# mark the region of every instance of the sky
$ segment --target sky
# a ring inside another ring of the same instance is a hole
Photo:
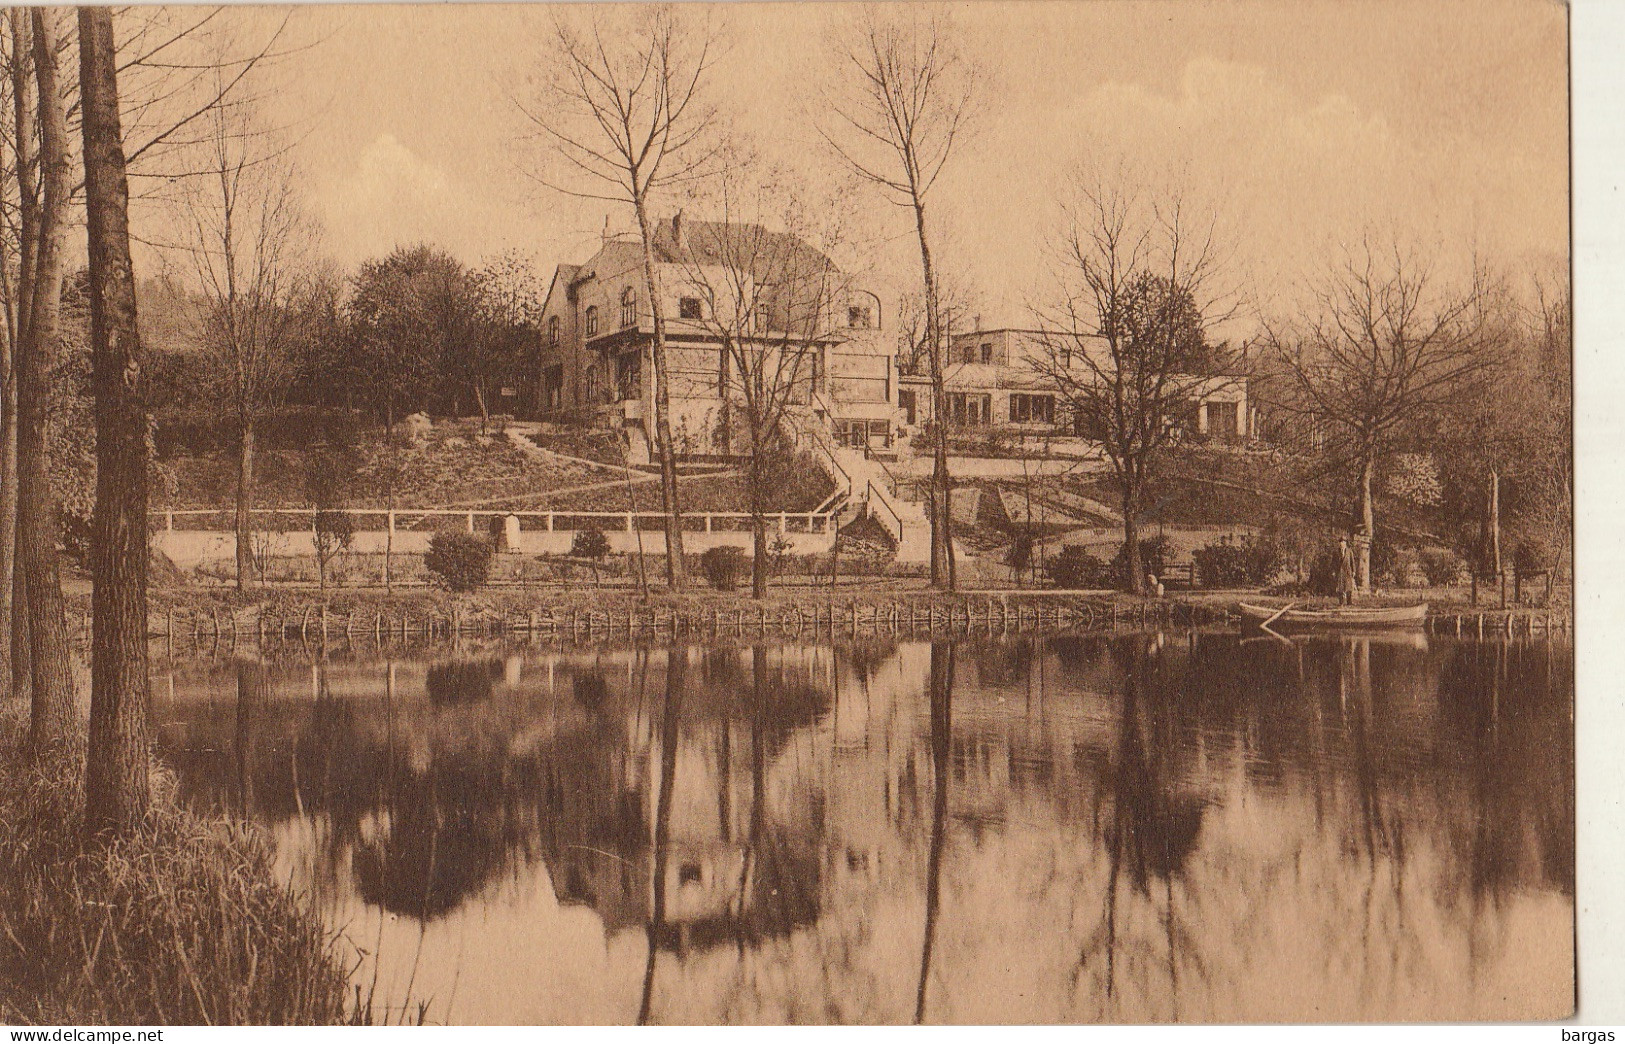
[[[967,291],[987,325],[1022,325],[1043,275],[1068,172],[1086,155],[1159,176],[1178,170],[1216,215],[1231,249],[1234,281],[1260,303],[1290,297],[1360,236],[1400,237],[1461,268],[1474,253],[1511,267],[1553,269],[1566,262],[1569,230],[1566,11],[1548,0],[1096,0],[951,4],[968,49],[985,70],[981,114],[929,200],[944,270]],[[507,249],[530,255],[543,270],[590,256],[605,222],[629,228],[626,208],[564,197],[533,178],[538,158],[516,100],[530,100],[548,18],[539,6],[325,7],[298,10],[293,31],[310,44],[276,68],[272,116],[295,133],[304,199],[324,229],[323,250],[345,267],[403,244],[428,242],[472,263]],[[713,97],[762,154],[810,180],[832,183],[838,169],[805,118],[831,68],[819,44],[854,8],[840,3],[719,4],[729,46],[714,68]],[[905,285],[916,264],[909,213],[857,190],[845,196],[874,244],[861,262],[883,292]],[[234,17],[270,18],[249,8]]]

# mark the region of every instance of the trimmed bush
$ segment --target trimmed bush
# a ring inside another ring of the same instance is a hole
[[[747,568],[747,563],[741,548],[729,545],[709,549],[700,556],[701,570],[710,584],[718,591],[729,591],[734,590]]]
[[[489,541],[473,534],[461,531],[443,530],[435,534],[431,539],[428,552],[424,555],[424,566],[436,581],[452,592],[466,592],[475,590],[484,585],[489,576],[494,550]]]

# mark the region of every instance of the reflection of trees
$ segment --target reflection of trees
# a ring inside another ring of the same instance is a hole
[[[914,1021],[917,1025],[924,1022],[929,977],[938,916],[943,853],[949,796],[949,764],[952,752],[952,695],[954,683],[955,645],[946,641],[932,644],[928,693],[930,705],[933,776],[933,803],[926,885],[925,919]]]
[[[1136,961],[1129,974],[1148,989],[1155,965],[1161,964],[1176,1019],[1181,963],[1204,970],[1202,959],[1193,946],[1192,933],[1175,904],[1175,885],[1196,848],[1206,806],[1201,796],[1180,785],[1185,769],[1178,762],[1189,748],[1176,742],[1176,709],[1185,697],[1182,674],[1169,671],[1162,658],[1147,648],[1147,638],[1135,636],[1114,643],[1109,653],[1119,667],[1121,696],[1114,742],[1100,779],[1110,810],[1098,836],[1105,846],[1106,872],[1102,910],[1096,927],[1081,949],[1071,979],[1076,990],[1086,968],[1104,959],[1103,991],[1108,1005],[1117,999],[1123,956]],[[1125,918],[1129,913],[1142,914],[1161,927],[1159,940],[1125,938]],[[1125,901],[1136,909],[1124,910]]]
[[[888,667],[864,666],[877,692],[840,708],[841,740],[817,655],[785,647],[662,654],[606,652],[548,660],[546,695],[498,684],[488,696],[436,698],[426,677],[404,663],[400,700],[358,698],[381,687],[329,664],[288,673],[248,663],[218,669],[209,684],[237,695],[236,706],[184,710],[197,719],[159,735],[191,798],[314,825],[315,866],[347,875],[341,885],[411,917],[440,917],[518,861],[544,861],[559,902],[591,905],[611,932],[628,928],[649,940],[645,1018],[692,1018],[693,1005],[719,1004],[722,1018],[852,1018],[947,1017],[977,1009],[961,985],[983,980],[986,946],[1034,964],[1032,996],[1009,999],[1011,1017],[1055,1002],[1054,1018],[1075,1019],[1102,1002],[1109,1018],[1245,1018],[1261,1004],[1324,991],[1331,1011],[1399,1014],[1430,997],[1462,1002],[1464,968],[1504,961],[1529,892],[1573,894],[1573,794],[1567,650],[1540,643],[1404,643],[1324,638],[1239,644],[1233,636],[1192,634],[906,646]],[[917,961],[896,951],[911,921],[922,933]],[[1286,961],[1302,981],[1277,982]]]

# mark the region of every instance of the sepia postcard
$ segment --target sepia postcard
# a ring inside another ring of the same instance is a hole
[[[1575,476],[1568,8],[1539,0],[901,2],[6,8],[0,32],[0,1022],[15,1026],[1500,1023],[1565,1020],[1576,1012]]]

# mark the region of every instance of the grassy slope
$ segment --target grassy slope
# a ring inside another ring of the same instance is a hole
[[[393,502],[399,507],[499,506],[508,508],[595,511],[660,510],[658,482],[623,483],[624,471],[523,451],[504,435],[479,435],[477,423],[465,423],[436,426],[397,478]],[[231,452],[212,452],[171,458],[163,462],[171,481],[154,499],[156,508],[228,508],[235,502],[236,460]],[[350,507],[385,507],[389,502],[389,463],[400,452],[384,442],[378,431],[363,432],[354,448],[336,457],[340,496]],[[256,508],[308,507],[307,479],[314,456],[306,448],[284,445],[264,449],[257,457]],[[746,507],[745,488],[738,477],[696,476],[682,480],[682,504],[686,511],[741,511]],[[608,434],[573,428],[538,433],[535,444],[560,454],[604,462],[619,459]],[[817,506],[832,489],[821,474],[786,490],[777,510],[805,511]],[[554,494],[586,485],[600,488]],[[635,478],[647,479],[645,472],[633,472]]]

